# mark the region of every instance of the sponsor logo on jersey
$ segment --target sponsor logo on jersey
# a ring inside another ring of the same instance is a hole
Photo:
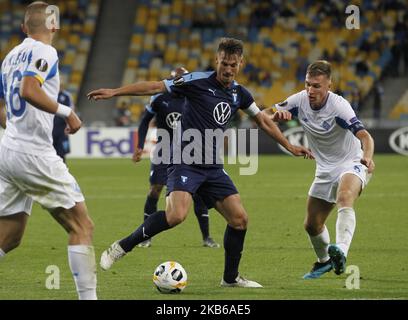
[[[288,104],[288,101],[286,100],[284,101],[283,101],[279,103],[278,102],[278,106],[283,107]]]
[[[178,77],[173,80],[173,84],[176,86],[182,85],[184,82],[184,78],[181,76]]]
[[[181,113],[177,112],[172,112],[167,115],[165,121],[166,119],[166,123],[169,128],[174,129],[177,127],[178,122],[179,122],[181,117]]]
[[[188,178],[187,176],[180,176],[182,184],[184,185],[187,184]]]
[[[208,89],[212,94],[213,92],[214,97],[215,95],[216,89],[214,89],[208,88]]]
[[[219,102],[214,109],[213,114],[214,119],[218,124],[223,125],[228,121],[231,115],[231,108],[229,104],[225,102]]]
[[[35,63],[36,68],[40,71],[42,72],[46,72],[48,68],[48,63],[43,59],[38,59]]]

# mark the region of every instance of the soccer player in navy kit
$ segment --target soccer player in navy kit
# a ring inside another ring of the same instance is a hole
[[[133,161],[138,162],[141,160],[146,136],[150,121],[155,117],[157,124],[157,129],[166,130],[172,140],[173,131],[181,119],[182,110],[187,100],[183,97],[175,96],[169,93],[160,93],[152,97],[143,115],[138,131],[138,144],[133,156]],[[144,220],[157,211],[157,203],[164,185],[167,183],[167,170],[168,164],[157,164],[151,163],[150,174],[150,189],[144,207]],[[209,219],[208,210],[201,198],[197,194],[193,196],[194,202],[194,211],[198,220],[203,240],[203,246],[213,248],[218,248],[221,246],[213,240],[209,234]],[[171,72],[171,78],[179,77],[189,72],[185,68],[179,67]],[[150,238],[138,244],[138,247],[151,247],[151,238]]]
[[[53,139],[53,145],[56,151],[57,155],[61,157],[65,163],[66,162],[65,155],[69,153],[70,151],[69,137],[67,131],[67,126],[65,120],[59,117],[54,117],[54,124],[52,133]],[[61,88],[60,92],[58,93],[58,97],[57,101],[61,104],[69,107],[75,111],[75,107],[74,107],[72,95],[68,91]]]
[[[186,97],[188,105],[183,109],[180,131],[193,129],[201,131],[201,137],[205,137],[205,130],[224,130],[229,119],[240,108],[253,118],[259,127],[294,155],[312,158],[311,151],[303,147],[290,144],[273,121],[289,119],[291,114],[285,111],[280,111],[274,114],[272,120],[259,110],[252,96],[245,88],[234,81],[243,61],[243,41],[231,38],[222,38],[219,44],[216,56],[216,72],[193,72],[172,80],[156,81],[143,81],[115,89],[99,89],[89,93],[88,98],[98,100],[124,95],[151,95],[163,92],[169,92]],[[242,204],[238,192],[230,178],[223,169],[222,164],[199,161],[191,164],[177,163],[173,162],[168,171],[166,211],[159,211],[153,214],[135,231],[127,237],[115,242],[102,254],[100,264],[103,270],[107,270],[119,259],[134,248],[137,244],[163,231],[171,228],[182,222],[186,217],[192,202],[192,194],[198,193],[205,202],[208,208],[213,207],[224,216],[228,224],[224,236],[225,264],[221,286],[256,288],[262,287],[259,283],[246,279],[239,274],[238,269],[245,238],[248,220],[248,216]],[[216,153],[216,145],[213,149],[213,160]],[[203,153],[206,145],[202,144]],[[187,143],[183,142],[182,147]],[[205,157],[207,161],[208,153]]]

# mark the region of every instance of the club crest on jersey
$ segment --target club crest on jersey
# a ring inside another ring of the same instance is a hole
[[[181,76],[178,77],[173,80],[173,84],[176,86],[182,85],[184,82],[184,78]]]
[[[354,171],[358,173],[362,172],[361,171],[361,168],[360,167],[362,166],[356,165],[354,167]]]
[[[42,72],[46,72],[48,68],[48,63],[43,59],[38,59],[35,63],[36,68],[40,71]]]
[[[171,112],[173,113],[169,113],[166,118],[166,123],[169,128],[174,129],[177,127],[177,123],[179,122],[181,117],[181,113],[175,112]]]
[[[233,103],[236,104],[237,104],[237,93],[232,93],[233,99]]]
[[[326,121],[324,121],[321,126],[327,131],[331,128],[330,124]]]
[[[218,124],[223,125],[228,121],[231,115],[231,108],[229,104],[225,102],[219,102],[214,109],[213,114],[214,119]]]

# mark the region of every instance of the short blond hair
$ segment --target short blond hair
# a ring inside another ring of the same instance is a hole
[[[46,13],[46,9],[49,5],[48,3],[41,1],[36,1],[27,6],[24,19],[24,24],[27,29],[28,33],[36,33],[43,32],[47,30],[46,25],[46,21],[47,17]]]

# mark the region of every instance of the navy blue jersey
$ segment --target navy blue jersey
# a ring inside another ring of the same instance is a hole
[[[66,135],[64,131],[67,125],[65,121],[62,117],[56,116],[54,118],[54,125],[52,134],[53,136],[53,144],[59,156],[63,157],[70,151],[69,144],[69,139],[67,135]],[[73,101],[72,97],[70,93],[64,90],[61,90],[58,95],[58,103],[62,104],[71,108],[73,107]]]
[[[234,81],[229,88],[225,88],[216,78],[216,72],[212,71],[210,72],[193,72],[171,80],[163,80],[168,92],[187,98],[187,103],[183,110],[181,122],[181,134],[189,129],[199,129],[202,139],[202,154],[201,156],[202,162],[194,162],[193,165],[201,165],[205,164],[212,167],[222,167],[222,164],[216,164],[218,146],[214,142],[204,138],[207,130],[215,130],[219,129],[225,132],[228,121],[232,118],[239,108],[246,109],[254,103],[254,99],[248,90]],[[205,155],[206,145],[212,147],[212,154],[209,159],[214,159],[212,163],[207,163],[208,155]],[[181,148],[184,149],[189,142],[182,141]]]
[[[150,102],[147,106],[138,130],[139,135],[138,148],[143,149],[149,123],[154,117],[156,120],[157,128],[166,130],[169,134],[171,142],[173,138],[173,132],[181,118],[182,112],[187,100],[183,97],[172,95],[168,93],[161,93],[151,97]]]
[[[186,100],[184,97],[175,96],[168,93],[162,93],[156,95],[151,98],[150,104],[147,108],[147,110],[154,113],[156,118],[157,124],[157,129],[166,129],[172,135],[173,131],[176,127],[177,123],[180,119]]]

